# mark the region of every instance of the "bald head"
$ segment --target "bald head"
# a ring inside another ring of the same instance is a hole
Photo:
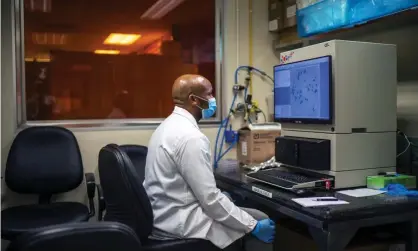
[[[187,74],[183,75],[176,79],[172,88],[172,97],[175,105],[184,109],[185,109],[191,113],[198,122],[202,117],[202,109],[207,109],[209,106],[209,99],[213,98],[212,90],[212,86],[209,80],[202,76],[193,74]]]
[[[208,95],[212,95],[212,86],[209,80],[202,76],[193,74],[187,74],[181,76],[175,80],[172,89],[172,97],[175,104],[183,105],[186,104],[189,98],[190,94],[193,94],[204,98]]]

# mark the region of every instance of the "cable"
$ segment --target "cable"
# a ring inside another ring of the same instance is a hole
[[[262,76],[260,77],[265,77],[269,79],[271,81],[270,85],[271,84],[273,85],[274,83],[274,79],[270,76],[268,75],[264,72],[260,72],[255,69],[254,71],[260,75]]]
[[[215,143],[214,160],[214,164],[215,170],[218,166],[217,165],[220,159],[230,150],[227,149],[222,155],[223,142],[224,144],[225,138],[225,130],[227,127],[229,123],[229,119],[233,110],[234,105],[237,97],[238,96],[238,92],[236,92],[231,103],[231,105],[228,111],[227,117],[220,123],[220,127],[218,129],[217,135]],[[233,84],[237,85],[238,83],[238,75],[239,71],[248,69],[248,67],[246,66],[240,66],[235,70],[234,79],[235,83]],[[224,130],[224,131],[219,149],[218,151],[218,143],[220,134],[222,129]],[[245,88],[245,96],[247,92],[248,88]],[[217,157],[219,156],[220,158]]]
[[[253,71],[260,74],[261,76],[266,77],[271,80],[272,83],[274,83],[274,79],[269,75],[265,72],[259,69],[255,68],[251,66],[249,66],[243,65],[245,66],[240,66],[236,69],[235,74],[235,83],[238,83],[238,73],[239,71],[244,69],[248,70]]]
[[[248,122],[251,124],[253,124],[250,114],[248,116]]]
[[[408,144],[407,145],[405,149],[403,150],[405,151],[403,151],[396,156],[397,158],[405,153],[410,148],[411,144],[410,140],[408,139],[407,135],[402,132],[398,131],[398,134],[401,134],[403,137],[404,135],[404,137]]]
[[[219,136],[223,126],[224,126],[224,125],[226,121],[226,119],[222,120],[218,129],[217,135],[215,143],[214,156],[214,163],[216,169],[217,166],[217,149]]]
[[[230,145],[224,153],[220,156],[219,155],[218,161],[219,161],[233,148],[237,142],[237,140],[232,143]]]
[[[225,141],[225,131],[229,124],[232,113],[238,94],[238,92],[236,92],[231,103],[230,109],[228,111],[227,117],[223,120],[222,120],[218,129],[217,135],[215,143],[214,162],[214,167],[217,168],[218,163],[221,159],[223,157],[230,151],[237,142],[235,139],[235,142],[231,143],[229,147],[222,153],[223,145]],[[246,70],[251,72],[253,71],[260,74],[261,76],[269,78],[273,82],[274,82],[273,78],[263,71],[259,69],[249,66],[243,65],[245,66],[239,66],[235,71],[234,77],[235,85],[239,84],[238,83],[238,74],[240,70]],[[244,100],[248,94],[248,86],[245,87],[244,94]],[[219,149],[218,150],[219,139],[222,129],[223,131],[222,139],[220,143]],[[264,112],[263,114],[264,118],[266,119]],[[248,122],[252,123],[250,118]]]
[[[223,134],[219,151],[217,151],[217,146],[219,138],[220,131],[222,130],[222,123],[218,130],[218,134],[216,139],[215,154],[214,164],[215,162],[215,169],[217,166],[217,164],[220,159],[216,158],[218,156],[222,156],[227,153],[228,149],[223,155],[222,153],[223,146],[225,139],[225,131],[228,126],[229,122],[230,114],[233,109],[236,99],[238,95],[237,91],[234,95],[226,120],[226,122],[223,126],[224,132]],[[238,85],[238,75],[239,71],[244,70],[249,70],[253,69],[253,67],[247,66],[239,66],[235,71],[234,77],[235,83],[233,84]],[[244,93],[244,98],[247,96],[248,86],[246,86]]]
[[[267,122],[267,118],[265,113],[263,113],[265,112],[260,109],[261,114],[262,113],[264,120],[264,122]]]
[[[223,145],[225,141],[225,131],[227,128],[228,127],[231,114],[232,111],[237,97],[238,96],[238,92],[237,94],[236,92],[233,98],[229,112],[229,113],[226,119],[226,123],[224,125],[224,131],[221,142],[220,148],[218,153],[219,157],[222,153]]]
[[[216,139],[215,143],[214,160],[214,167],[217,168],[218,161],[219,161],[217,157],[219,155],[221,155],[223,144],[225,137],[225,129],[227,128],[233,107],[237,97],[238,93],[235,93],[227,116],[220,124],[220,126],[218,130]],[[220,134],[220,133],[223,128],[224,130],[224,131],[221,143],[219,150],[219,153],[217,148],[218,146],[218,142]]]

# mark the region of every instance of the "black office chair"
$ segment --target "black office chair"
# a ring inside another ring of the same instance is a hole
[[[144,180],[145,176],[145,169],[146,159],[148,151],[148,149],[146,146],[138,145],[120,145],[119,148],[125,152],[128,156],[136,169],[140,179],[141,184]]]
[[[113,251],[117,250],[126,251],[141,251],[141,243],[133,230],[127,226],[123,224],[115,222],[99,222],[97,223],[80,223],[64,224],[42,228],[35,231],[24,234],[20,236],[10,244],[6,251],[54,251],[58,250],[63,251]]]
[[[70,191],[78,187],[83,182],[83,167],[80,150],[76,139],[72,132],[64,128],[58,127],[47,126],[43,127],[30,127],[20,132],[13,141],[7,160],[5,174],[5,182],[12,191],[23,194],[34,194],[39,195],[39,203],[35,204],[10,207],[1,212],[1,233],[3,239],[12,240],[21,234],[45,226],[60,224],[86,221],[95,214],[94,202],[95,188],[96,188],[94,175],[90,173],[85,173],[89,206],[76,202],[51,202],[52,195]]]
[[[148,238],[153,227],[153,213],[149,200],[136,169],[125,152],[119,149],[117,145],[111,144],[102,148],[99,154],[99,172],[106,208],[105,221],[113,221],[123,223],[131,227],[137,234],[145,250],[172,251],[197,250],[201,251],[218,250],[213,244],[206,240],[188,239],[184,239],[165,241],[155,241]]]
[[[146,146],[138,145],[127,144],[125,145],[120,145],[119,148],[125,152],[128,156],[135,168],[138,174],[139,178],[139,182],[143,183],[143,182],[145,178],[145,171],[146,157],[148,152],[148,148]],[[106,208],[104,198],[102,193],[102,189],[100,184],[97,184],[99,200],[98,198],[99,203],[98,214],[98,220],[101,221],[103,220],[103,215]]]

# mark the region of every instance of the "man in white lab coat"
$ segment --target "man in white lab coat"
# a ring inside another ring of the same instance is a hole
[[[231,244],[245,236],[249,236],[246,240],[247,244],[251,246],[258,242],[257,251],[272,250],[272,244],[275,230],[274,223],[262,213],[253,209],[246,211],[234,205],[229,198],[216,187],[211,161],[210,144],[209,139],[199,130],[198,123],[199,119],[212,117],[216,110],[216,101],[212,93],[212,84],[205,78],[198,75],[183,75],[176,80],[173,86],[172,94],[175,105],[173,113],[163,121],[153,134],[148,145],[148,153],[146,163],[144,185],[151,203],[154,215],[154,227],[151,238],[163,240],[170,239],[196,238],[209,240],[215,245],[222,249],[231,248]]]

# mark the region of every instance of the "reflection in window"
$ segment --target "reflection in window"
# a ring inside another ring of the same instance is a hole
[[[173,108],[171,97],[171,85],[178,76],[188,73],[199,73],[215,84],[215,0],[209,0],[89,0],[25,0],[24,26],[25,44],[25,62],[26,120],[112,119],[131,118],[163,118],[170,114]]]

